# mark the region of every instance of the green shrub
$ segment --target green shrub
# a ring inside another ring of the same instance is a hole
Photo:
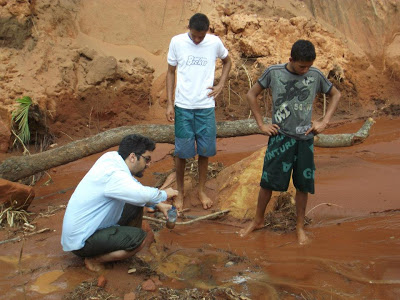
[[[17,132],[17,136],[21,141],[22,143],[26,145],[29,143],[30,139],[30,132],[29,128],[28,119],[29,109],[32,103],[31,97],[25,96],[24,97],[17,99],[16,98],[16,102],[20,103],[19,107],[15,110],[12,113],[12,120],[16,123],[18,127]]]

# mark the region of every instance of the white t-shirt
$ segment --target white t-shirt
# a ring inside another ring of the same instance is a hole
[[[84,245],[86,240],[98,229],[106,228],[117,224],[121,216],[125,203],[129,203],[139,206],[151,206],[166,200],[167,196],[166,192],[155,188],[144,186],[132,176],[127,165],[120,155],[115,151],[111,151],[101,156],[81,181],[72,195],[69,201],[64,217],[62,231],[61,242],[64,251],[69,251],[81,249]]]
[[[207,34],[201,43],[197,45],[191,40],[188,33],[184,33],[173,37],[170,43],[168,55],[168,64],[172,66],[177,66],[177,75],[175,95],[175,105],[182,108],[189,109],[198,109],[215,107],[215,102],[213,98],[206,95],[211,92],[209,87],[212,87],[214,83],[215,66],[217,58],[223,59],[228,56],[228,51],[224,46],[220,38],[214,35]]]

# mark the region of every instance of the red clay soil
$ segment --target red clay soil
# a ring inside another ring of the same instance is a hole
[[[121,299],[132,291],[138,299],[149,299],[161,295],[159,288],[187,289],[194,288],[205,290],[230,287],[237,293],[252,299],[349,299],[397,299],[400,292],[400,224],[398,180],[400,173],[400,119],[377,119],[366,141],[360,145],[344,148],[316,148],[316,194],[311,196],[307,208],[308,216],[312,218],[312,224],[306,228],[312,243],[303,247],[297,244],[294,232],[282,234],[263,229],[255,232],[244,238],[238,236],[237,231],[246,224],[244,220],[234,220],[228,217],[211,221],[200,221],[191,225],[177,225],[172,231],[164,228],[156,233],[156,243],[137,256],[151,265],[156,273],[147,274],[138,272],[127,274],[130,268],[139,266],[127,261],[114,264],[101,273],[107,279],[103,292]],[[0,248],[0,266],[1,270],[0,289],[2,299],[60,299],[71,294],[79,284],[85,281],[97,283],[98,274],[86,270],[81,259],[70,253],[63,253],[60,243],[61,226],[66,204],[74,188],[101,153],[48,171],[51,181],[46,175],[35,185],[36,197],[28,210],[34,215],[33,225],[36,231],[49,227],[49,231],[27,237],[21,241],[4,243]],[[218,161],[228,166],[244,158],[265,145],[266,136],[256,135],[245,137],[218,139],[218,155],[211,161]],[[153,155],[153,163],[142,180],[143,184],[153,185],[157,181],[154,172],[165,172],[173,168],[173,161],[169,153],[174,146],[159,143]],[[190,192],[185,207],[189,208],[188,215],[205,214],[196,197]],[[363,122],[359,121],[329,129],[327,133],[347,133],[357,131]],[[0,230],[0,237],[2,241],[24,235],[20,230]],[[156,291],[143,291],[142,283],[150,277],[156,284]],[[216,197],[211,180],[207,185],[209,195]],[[212,208],[217,212],[219,203]]]
[[[0,299],[99,299],[189,299],[242,299],[398,299],[400,294],[400,194],[398,188],[400,174],[399,63],[399,4],[392,0],[375,1],[269,0],[235,1],[111,1],[107,0],[67,1],[34,1],[0,0],[0,16],[21,38],[3,41],[0,58],[3,74],[0,84],[0,147],[6,152],[10,142],[11,111],[18,97],[28,94],[46,115],[46,123],[55,136],[54,147],[119,126],[138,124],[165,124],[165,87],[166,57],[171,36],[186,31],[188,17],[199,11],[210,15],[213,33],[219,35],[229,50],[234,64],[224,91],[216,100],[217,121],[245,119],[251,114],[245,98],[250,82],[254,82],[268,65],[288,61],[290,45],[299,38],[311,39],[317,46],[317,65],[343,93],[331,127],[325,133],[352,133],[358,130],[367,116],[377,120],[363,144],[345,148],[315,148],[317,194],[310,196],[306,214],[313,220],[306,230],[312,241],[308,246],[298,246],[294,231],[284,234],[261,229],[241,239],[236,232],[249,221],[233,219],[230,215],[218,219],[177,226],[172,230],[163,228],[155,233],[156,243],[137,255],[149,268],[143,268],[138,260],[115,263],[99,275],[86,270],[81,259],[62,251],[60,239],[64,211],[73,190],[101,153],[49,170],[34,187],[36,196],[29,208],[32,230],[4,227],[0,231]],[[210,160],[229,166],[249,156],[268,143],[264,135],[218,139],[218,154]],[[148,186],[157,183],[155,172],[168,172],[173,168],[172,145],[158,144],[153,156],[153,163],[141,181]],[[191,216],[206,215],[195,195],[195,188],[188,191],[185,206]],[[216,289],[232,288],[231,296],[207,297],[198,293]],[[322,115],[324,100],[320,96],[315,102],[314,119]],[[93,292],[89,283],[96,283],[101,274],[106,280],[105,286]],[[207,182],[207,193],[216,200],[215,179]],[[14,27],[15,18],[33,28],[27,38],[24,27]],[[266,93],[263,103],[263,113],[270,115],[270,99]],[[166,296],[167,288],[174,289],[179,298],[171,296]],[[0,153],[0,160],[20,152]],[[215,203],[212,212],[220,210],[221,203]],[[16,239],[40,230],[44,232]],[[218,65],[216,79],[221,75]]]

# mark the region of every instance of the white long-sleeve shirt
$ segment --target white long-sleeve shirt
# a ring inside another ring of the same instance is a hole
[[[100,157],[78,185],[70,199],[64,216],[61,241],[64,251],[69,251],[81,249],[84,245],[86,240],[98,229],[106,228],[117,224],[121,216],[125,203],[129,203],[138,206],[152,206],[166,200],[167,196],[165,192],[155,188],[144,186],[132,176],[128,167],[118,152],[114,151],[106,153]]]

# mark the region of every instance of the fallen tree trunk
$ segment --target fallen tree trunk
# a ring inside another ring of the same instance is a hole
[[[360,130],[355,133],[349,134],[320,134],[314,137],[314,146],[321,147],[331,147],[329,148],[338,147],[346,147],[361,143],[368,137],[370,129],[375,122],[372,118],[368,118],[360,129]]]
[[[135,133],[149,137],[158,143],[174,143],[174,125],[151,125],[135,125],[116,128],[103,132],[91,137],[69,143],[63,146],[43,152],[28,156],[18,156],[7,159],[0,164],[0,178],[12,181],[16,181],[46,170],[65,164],[93,154],[101,152],[118,145],[124,136]],[[217,122],[217,137],[224,138],[228,137],[243,136],[261,133],[254,119],[245,120]],[[325,135],[319,134],[316,146],[323,147],[339,147],[337,143],[333,142]],[[346,133],[346,138],[340,139],[340,135],[334,135],[336,140],[340,140],[344,146],[350,146]],[[368,131],[374,121],[370,121],[372,122],[366,130],[366,138],[368,135]],[[265,119],[266,122],[270,122],[270,119]],[[353,135],[358,137],[357,133]]]

